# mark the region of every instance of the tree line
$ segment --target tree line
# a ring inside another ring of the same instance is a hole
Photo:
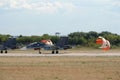
[[[110,41],[111,44],[113,48],[118,47],[120,47],[120,35],[116,34],[106,31],[104,31],[100,33],[93,31],[89,31],[91,32],[75,32],[68,34],[68,36],[69,42],[68,40],[69,45],[84,47],[92,47],[96,48],[99,46],[95,44],[97,43],[95,43],[97,38],[100,36],[104,37],[105,38]],[[41,36],[24,36],[22,35],[18,36],[17,40],[17,44],[18,46],[25,45],[30,44],[28,43],[36,42],[40,41],[44,39],[50,39],[52,40],[54,44],[56,44],[60,37],[55,35],[44,34]],[[7,40],[8,38],[12,36],[13,35],[4,35],[0,34],[0,44],[1,44]]]
[[[116,34],[106,31],[104,31],[100,33],[98,33],[94,31],[89,31],[91,32],[77,32],[71,33],[68,35],[70,40],[70,42],[69,43],[73,45],[78,45],[86,47],[91,47],[98,48],[99,45],[96,44],[96,39],[100,36],[104,37],[105,38],[110,41],[112,48],[120,47],[120,35]]]

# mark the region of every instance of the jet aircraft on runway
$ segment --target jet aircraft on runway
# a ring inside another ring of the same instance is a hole
[[[68,45],[68,37],[60,37],[60,38],[57,43],[58,44],[52,44],[54,43],[50,40],[42,40],[38,42],[31,43],[22,49],[30,49],[39,50],[39,53],[41,53],[40,49],[41,51],[41,47],[42,48],[46,50],[52,50],[52,54],[56,53],[57,54],[58,54],[60,49],[65,49],[63,50],[68,49],[72,48],[72,47]]]
[[[11,49],[15,49],[17,47],[16,44],[17,42],[15,37],[11,37],[1,45],[0,48],[1,51],[0,51],[2,54],[5,50],[5,53],[9,52],[6,50]]]

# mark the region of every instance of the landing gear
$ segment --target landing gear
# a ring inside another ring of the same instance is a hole
[[[1,50],[0,52],[2,55],[3,51],[3,50]],[[5,51],[6,55],[8,52],[6,49]]]
[[[53,50],[52,53],[53,54],[56,52]]]
[[[5,50],[6,55],[7,54],[7,50]]]
[[[60,53],[58,52],[60,51],[56,50],[56,54]]]
[[[39,47],[39,54],[41,54],[41,50],[40,52],[41,49]]]
[[[38,53],[41,54],[41,52]]]
[[[3,53],[3,50],[1,50],[1,53]]]
[[[54,50],[53,49],[52,54],[56,54],[54,53],[58,54],[60,52],[58,50]]]

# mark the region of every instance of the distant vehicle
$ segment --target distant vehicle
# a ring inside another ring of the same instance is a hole
[[[1,45],[0,48],[1,51],[0,51],[2,54],[5,50],[5,53],[9,52],[6,50],[11,49],[16,49],[16,42],[17,44],[16,39],[17,38],[11,37]]]
[[[59,50],[64,49],[64,50],[72,48],[69,44],[68,46],[68,37],[60,37],[60,38],[57,43],[58,44],[52,44],[54,43],[50,40],[42,40],[39,42],[30,43],[30,44],[25,47],[28,49],[40,50],[39,51],[39,53],[41,53],[40,49],[42,48],[46,50],[52,50],[52,54],[56,53],[57,55],[59,52]]]
[[[98,48],[102,48],[104,50],[109,50],[111,45],[110,46],[110,42],[103,37],[99,36],[96,41],[96,44],[101,44],[101,47]]]

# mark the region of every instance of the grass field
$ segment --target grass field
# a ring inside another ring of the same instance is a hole
[[[0,80],[120,80],[120,57],[0,57]]]

